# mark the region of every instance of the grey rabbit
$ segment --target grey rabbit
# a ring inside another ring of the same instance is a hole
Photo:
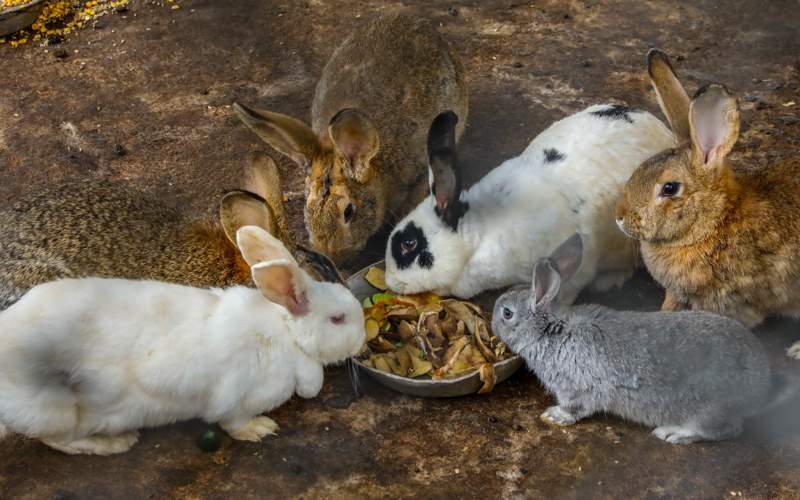
[[[547,409],[541,416],[545,422],[565,426],[598,412],[610,413],[637,423],[656,427],[652,434],[670,443],[690,443],[702,440],[720,440],[736,437],[741,433],[744,419],[763,412],[789,398],[796,390],[797,384],[783,376],[771,374],[768,359],[759,340],[745,327],[735,320],[707,312],[647,312],[617,311],[598,305],[560,306],[553,302],[562,284],[572,278],[580,266],[583,248],[581,237],[576,233],[559,246],[549,258],[540,259],[535,267],[532,289],[513,289],[503,294],[495,304],[492,326],[496,335],[524,359],[548,391],[554,393],[558,404]]]

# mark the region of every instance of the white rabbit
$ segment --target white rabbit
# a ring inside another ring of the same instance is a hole
[[[92,278],[60,280],[36,286],[0,316],[0,435],[11,431],[33,437],[62,452],[105,454],[125,452],[137,441],[137,429],[194,418],[217,423],[234,439],[256,441],[278,429],[276,422],[260,414],[281,405],[295,393],[306,398],[317,395],[323,383],[323,365],[344,360],[358,351],[365,339],[363,314],[359,303],[342,284],[315,282],[300,268],[281,242],[259,227],[245,225],[236,234],[237,245],[250,268],[257,288],[202,289],[158,282]]]
[[[505,161],[468,190],[462,193],[456,161],[454,129],[459,118],[452,112],[441,113],[433,122],[427,138],[432,193],[397,225],[390,236],[386,252],[386,280],[391,289],[401,293],[432,292],[468,298],[483,291],[527,282],[538,259],[547,256],[568,236],[578,231],[583,238],[585,246],[584,266],[569,286],[563,289],[558,302],[571,303],[583,287],[596,279],[595,285],[600,291],[623,283],[632,273],[636,265],[636,247],[617,228],[614,218],[615,203],[631,173],[646,159],[675,145],[675,139],[667,127],[650,113],[621,106],[605,104],[593,106],[559,121],[537,136],[520,156]]]

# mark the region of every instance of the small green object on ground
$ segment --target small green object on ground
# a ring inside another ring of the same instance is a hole
[[[212,429],[209,429],[201,434],[198,438],[196,443],[199,448],[204,451],[208,452],[212,452],[216,451],[220,448],[222,439],[220,433]]]

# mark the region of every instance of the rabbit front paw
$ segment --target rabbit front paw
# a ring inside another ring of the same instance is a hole
[[[787,349],[787,355],[792,358],[795,359],[800,360],[800,341],[796,342]]]
[[[265,416],[258,416],[242,423],[241,421],[233,422],[220,422],[221,427],[235,440],[258,442],[267,435],[276,435],[279,428],[278,424],[270,418]]]
[[[68,454],[84,454],[107,455],[123,453],[129,450],[138,441],[138,433],[136,431],[110,436],[95,435],[80,439],[74,440],[42,439],[43,443],[52,448]]]
[[[693,443],[702,439],[702,436],[698,435],[695,431],[687,428],[676,426],[663,426],[655,429],[654,428],[653,435],[667,442],[674,444],[688,444]]]
[[[540,419],[549,424],[560,426],[569,426],[575,424],[580,418],[559,406],[551,406],[540,415]]]

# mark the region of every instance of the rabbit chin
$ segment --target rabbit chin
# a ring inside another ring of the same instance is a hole
[[[361,305],[343,285],[328,283],[317,283],[313,290],[309,289],[309,300],[312,305],[311,312],[305,316],[296,318],[294,330],[296,334],[295,342],[299,349],[309,357],[326,365],[341,362],[358,353],[365,341],[364,319]],[[344,322],[340,324],[333,323],[332,318],[344,314]]]

